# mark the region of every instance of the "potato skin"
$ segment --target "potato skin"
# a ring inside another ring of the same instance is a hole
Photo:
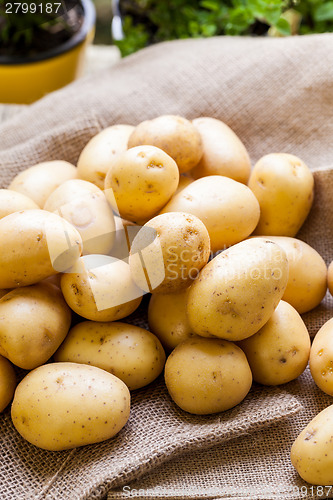
[[[96,186],[90,182],[79,179],[73,179],[63,183],[51,193],[44,206],[45,210],[56,213],[65,219],[75,227],[81,236],[83,243],[83,254],[108,254],[113,246],[115,235],[115,223],[113,213],[107,201],[103,192]]]
[[[134,390],[146,386],[158,377],[164,368],[165,354],[162,346],[157,337],[145,329],[129,324],[118,322],[103,323],[90,321],[86,321],[76,325],[71,329],[66,338],[54,356],[55,361],[82,363],[96,366],[111,373],[120,379],[128,386],[129,390]]]
[[[132,313],[140,304],[142,297],[142,292],[133,282],[128,264],[120,260],[107,257],[103,265],[104,256],[98,256],[90,255],[80,258],[70,272],[63,274],[61,280],[61,288],[64,298],[71,309],[84,318],[95,321],[116,321],[125,317]]]
[[[203,223],[196,217],[190,214],[176,212],[163,214],[155,217],[145,224],[133,240],[130,253],[129,262],[132,276],[137,285],[146,292],[163,293],[170,293],[184,289],[189,286],[198,275],[199,271],[208,261],[210,254],[210,243],[208,231]]]
[[[277,235],[294,237],[301,227],[309,213],[312,205],[314,194],[314,179],[312,173],[302,160],[293,155],[282,153],[273,153],[262,157],[256,164],[251,173],[248,185],[258,199],[260,206],[260,218],[257,226],[255,230],[255,234],[264,235]]]
[[[239,340],[249,337],[258,331],[269,319],[282,296],[286,287],[288,278],[288,262],[284,250],[271,241],[261,238],[245,240],[222,252],[209,262],[202,270],[190,288],[187,303],[187,313],[191,329],[194,333],[206,337],[217,337],[232,341]]]
[[[70,179],[77,178],[77,168],[67,161],[57,160],[40,163],[26,169],[18,174],[12,181],[8,187],[10,189],[22,193],[30,198],[42,209],[46,200],[53,190],[57,188],[62,183]]]
[[[309,363],[312,376],[316,384],[321,390],[330,395],[333,395],[333,317],[321,327],[315,336],[312,343]]]
[[[19,211],[31,209],[38,209],[40,208],[34,201],[23,194],[9,189],[0,189],[0,219],[12,213]]]
[[[96,367],[73,363],[52,363],[37,368],[29,373],[16,388],[11,413],[13,424],[22,437],[36,446],[49,451],[58,451],[100,442],[109,439],[118,433],[126,423],[129,417],[130,409],[130,395],[127,387],[122,381],[113,375]]]
[[[211,244],[211,248],[213,252],[224,249],[241,241],[248,237],[255,228],[258,222],[260,214],[259,204],[256,198],[249,188],[245,185],[223,176],[213,175],[212,176],[204,177],[193,182],[173,197],[163,208],[160,213],[175,212],[185,212],[197,216],[205,225],[209,233]]]
[[[0,335],[0,353],[16,365],[22,368],[30,370],[44,363],[52,356],[64,339],[70,327],[71,321],[71,312],[64,300],[60,290],[55,285],[43,283],[19,288],[13,290],[0,299],[1,330]]]
[[[309,357],[311,344],[309,334],[305,325],[302,319],[296,310],[288,303],[281,300],[270,318],[264,326],[256,333],[250,337],[237,343],[246,354],[255,381],[265,385],[277,385],[286,383],[297,378],[306,368]]]
[[[105,177],[111,165],[114,158],[119,154],[127,150],[128,139],[135,127],[125,124],[118,124],[106,128],[92,138],[86,145],[82,151],[78,160],[77,167],[78,178],[91,182],[101,189],[104,188]]]
[[[180,292],[168,294],[152,294],[149,302],[148,311],[148,321],[150,330],[157,336],[166,350],[170,352],[179,344],[191,337],[196,336],[192,332],[188,320],[186,311],[187,297],[189,288]]]
[[[76,229],[65,220],[57,215],[39,209],[37,210],[27,210],[11,214],[0,220],[0,288],[11,288],[33,284],[68,268],[75,262],[82,252],[82,240]]]
[[[174,115],[163,115],[154,119],[141,122],[134,130],[128,140],[128,147],[130,148],[141,145],[152,145],[161,149],[174,159],[178,166],[180,174],[186,172],[192,169],[199,161],[203,153],[203,149],[201,137],[194,125],[188,120],[180,116]]]
[[[149,219],[155,215],[168,201],[177,189],[179,180],[179,174],[177,165],[173,159],[162,150],[153,146],[139,146],[130,149],[119,155],[114,159],[105,179],[105,195],[114,210],[123,218],[133,222],[136,222]]]
[[[191,121],[200,134],[203,145],[203,154],[200,161],[196,167],[191,171],[191,175],[196,179],[206,176],[213,175],[220,175],[228,177],[242,183],[247,184],[250,175],[251,167],[250,159],[247,151],[244,145],[236,134],[223,122],[217,119],[208,117],[201,117]]]
[[[301,432],[294,442],[291,449],[291,462],[301,477],[310,484],[319,485],[333,485],[333,442],[332,437],[333,415],[333,405],[326,408],[313,418],[305,428]]]
[[[316,250],[306,243],[296,238],[279,236],[270,236],[266,238],[278,244],[286,252],[289,265],[289,274],[288,283],[282,299],[290,304],[301,314],[309,311],[318,306],[326,294],[327,286],[327,268],[325,262],[321,256]]]
[[[251,387],[252,381],[252,374],[245,355],[241,349],[233,343],[224,340],[195,338],[184,341],[175,348],[168,358],[165,367],[165,382],[170,396],[178,406],[187,412],[200,415],[209,414],[225,411],[237,405],[245,398]]]
[[[4,357],[0,355],[0,413],[7,407],[11,400],[12,400],[17,383],[14,369],[9,360]]]

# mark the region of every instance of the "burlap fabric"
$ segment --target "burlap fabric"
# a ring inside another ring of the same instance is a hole
[[[314,246],[328,262],[332,259],[333,209],[331,198],[333,191],[333,123],[330,106],[333,101],[333,38],[329,35],[280,39],[221,38],[167,43],[150,48],[124,60],[107,72],[80,81],[36,103],[0,127],[0,185],[5,187],[16,173],[36,162],[51,159],[64,159],[75,163],[82,148],[89,139],[105,126],[116,123],[133,123],[164,113],[177,113],[187,117],[212,116],[227,122],[245,142],[253,161],[268,152],[284,151],[299,155],[315,171],[316,197],[312,213],[299,236]],[[117,437],[106,442],[71,451],[52,453],[40,450],[23,441],[12,428],[8,410],[0,419],[1,430],[0,499],[100,499],[109,490],[108,500],[133,496],[141,498],[315,498],[318,492],[309,488],[298,494],[293,488],[306,485],[297,476],[289,462],[289,450],[294,438],[311,417],[330,403],[331,399],[315,388],[308,372],[297,381],[276,389],[254,386],[246,400],[235,408],[222,414],[204,417],[191,416],[178,409],[167,396],[162,379],[134,394],[130,421]],[[327,296],[320,307],[304,316],[312,336],[333,313],[332,300]],[[129,320],[141,325],[145,318],[142,309]]]

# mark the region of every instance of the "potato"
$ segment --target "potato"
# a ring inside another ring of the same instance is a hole
[[[27,210],[11,214],[0,220],[0,288],[11,288],[33,284],[59,272],[64,271],[73,265],[80,255],[82,250],[82,240],[77,230],[64,219],[55,214],[40,209],[36,210]]]
[[[311,344],[309,334],[305,325],[298,312],[288,303],[281,300],[270,318],[264,326],[256,333],[250,337],[240,341],[238,345],[242,348],[246,355],[255,381],[265,385],[276,385],[283,384],[295,379],[303,372],[307,365],[309,357]]]
[[[312,173],[302,160],[292,154],[274,153],[262,157],[257,163],[251,173],[248,185],[258,199],[260,206],[260,217],[259,222],[255,230],[255,234],[268,235],[295,236],[301,227],[310,211],[312,205],[314,193],[314,179]]]
[[[38,209],[39,207],[34,201],[23,194],[9,189],[0,189],[0,219],[12,213],[23,210],[34,209]]]
[[[183,174],[179,176],[179,181],[177,189],[174,194],[177,194],[194,181],[194,179],[187,175]]]
[[[190,172],[195,179],[211,175],[220,175],[228,177],[242,183],[247,184],[251,169],[250,158],[244,145],[231,128],[221,121],[210,117],[201,117],[191,121],[200,134],[203,145],[203,154],[201,159],[197,166]]]
[[[115,235],[115,223],[113,213],[102,191],[96,186],[90,182],[78,179],[74,179],[65,182],[52,192],[46,201],[43,209],[56,213],[64,218],[74,226],[81,236],[83,243],[83,253],[88,254],[92,253],[97,254],[108,254],[113,246]]]
[[[179,174],[177,166],[174,160],[162,150],[153,146],[138,146],[118,155],[114,160],[109,170],[105,179],[105,193],[106,197],[113,208],[121,217],[133,221],[139,221],[153,217],[167,202],[176,190],[179,182]]]
[[[328,486],[333,484],[333,442],[332,438],[333,416],[333,405],[327,407],[312,419],[306,427],[300,433],[293,444],[291,450],[291,462],[303,480],[311,484]]]
[[[66,361],[96,366],[111,373],[123,381],[131,391],[146,386],[158,377],[164,368],[165,360],[165,354],[162,346],[157,337],[145,329],[129,324],[118,322],[105,323],[89,321],[85,321],[73,327],[53,358],[57,361]]]
[[[318,331],[313,340],[310,353],[310,359],[309,363],[312,376],[316,384],[321,390],[330,395],[333,395],[333,318],[331,318]]]
[[[282,299],[290,304],[301,314],[309,311],[319,305],[326,293],[327,287],[327,268],[324,260],[316,250],[306,243],[298,239],[289,237],[277,236],[265,237],[276,243],[286,251],[289,267],[289,276],[287,286]]]
[[[0,299],[0,315],[1,319],[0,340],[0,354],[4,356],[17,366],[30,370],[44,363],[52,356],[64,339],[69,330],[71,322],[71,312],[64,300],[60,290],[54,284],[40,283],[34,285],[18,288],[13,290]]]
[[[180,292],[168,294],[152,294],[149,302],[148,311],[148,321],[150,330],[157,336],[166,350],[171,351],[181,342],[191,337],[195,336],[191,331],[186,312],[187,297],[189,288]]]
[[[210,254],[210,244],[208,232],[204,224],[196,217],[189,214],[176,212],[158,215],[145,224],[134,239],[131,247],[129,261],[132,276],[137,285],[146,292],[163,293],[169,293],[181,290],[189,286],[198,275],[199,271],[208,261]]]
[[[63,274],[61,281],[61,289],[65,299],[70,308],[82,317],[95,321],[115,321],[125,317],[132,313],[140,304],[142,297],[142,291],[136,286],[131,277],[129,265],[123,261],[111,257],[99,255],[88,255],[80,258],[70,272]]]
[[[250,368],[245,355],[241,349],[233,343],[224,340],[195,338],[184,341],[175,348],[167,359],[165,367],[165,382],[169,393],[174,402],[182,409],[190,413],[202,415],[225,411],[239,404],[246,396],[251,388],[252,376]]]
[[[259,238],[246,240],[226,250],[218,255],[205,266],[189,290],[187,304],[187,313],[192,332],[205,337],[217,337],[229,340],[241,340],[254,334],[268,321],[281,298],[287,285],[288,275],[288,263],[285,251],[275,243],[265,239]]]
[[[243,184],[223,176],[207,176],[193,182],[172,198],[161,211],[160,213],[176,212],[185,212],[197,216],[205,225],[208,231],[211,242],[211,248],[213,252],[220,250],[237,243],[249,236],[255,228],[258,222],[260,214],[259,203],[249,188]]]
[[[13,367],[9,361],[4,357],[0,355],[0,413],[8,406],[13,397],[16,386],[16,376]]]
[[[96,367],[73,363],[54,363],[41,366],[28,373],[16,388],[11,413],[13,424],[22,437],[34,445],[49,451],[58,451],[100,442],[115,436],[126,424],[130,414],[130,395],[127,387],[122,381],[113,375]]]
[[[128,147],[130,148],[141,145],[150,145],[155,146],[161,149],[174,159],[178,166],[180,174],[186,172],[192,169],[199,161],[202,155],[203,151],[202,141],[200,135],[192,123],[183,117],[174,115],[163,115],[154,119],[141,122],[134,130],[130,136],[128,142]]]
[[[127,150],[127,145],[128,139],[135,127],[125,124],[118,124],[106,128],[92,138],[86,145],[82,151],[78,160],[77,166],[78,178],[91,182],[103,190],[105,177],[115,156]]]
[[[333,295],[333,261],[332,261],[329,266],[328,269],[327,280],[328,288],[330,292],[331,295]]]
[[[115,223],[115,240],[111,250],[110,255],[115,258],[123,260],[128,263],[130,248],[131,243],[138,232],[142,227],[134,223],[121,218],[117,216],[114,217]]]
[[[9,186],[9,189],[22,193],[33,200],[39,207],[43,208],[46,200],[51,193],[53,191],[61,184],[67,180],[77,178],[77,170],[75,166],[68,162],[60,160],[55,160],[37,164],[19,173],[12,181]]]

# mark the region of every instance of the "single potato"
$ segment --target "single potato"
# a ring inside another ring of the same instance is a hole
[[[77,230],[63,218],[43,210],[27,210],[11,214],[0,220],[0,288],[11,288],[33,284],[57,273],[62,272],[71,267],[82,253],[82,239]]]
[[[91,182],[101,189],[104,188],[105,177],[115,157],[119,154],[127,150],[128,139],[135,127],[125,124],[118,124],[106,128],[92,138],[86,145],[82,151],[78,160],[77,167],[78,178]]]
[[[184,213],[177,212],[163,214],[155,217],[145,224],[134,239],[131,248],[129,262],[132,276],[137,285],[146,292],[163,293],[170,293],[181,290],[189,286],[198,275],[200,270],[208,261],[210,254],[210,243],[208,231],[205,226],[197,217]]]
[[[4,357],[0,355],[0,413],[4,410],[12,400],[17,383],[14,369],[9,360]]]
[[[115,223],[113,213],[102,190],[90,182],[79,179],[73,179],[63,183],[51,193],[44,206],[45,210],[56,213],[72,224],[78,230],[83,242],[83,254],[108,254],[113,246],[115,235]]]
[[[0,189],[0,219],[12,213],[19,211],[31,209],[38,209],[40,208],[34,201],[23,194],[9,189]]]
[[[309,311],[318,306],[326,294],[327,286],[327,268],[325,262],[321,256],[316,250],[306,243],[296,238],[279,236],[270,236],[266,238],[278,244],[286,252],[289,265],[289,274],[288,283],[282,299],[289,303],[301,314]]]
[[[262,238],[257,238],[244,241],[224,251],[211,260],[203,269],[189,290],[187,304],[187,314],[192,332],[205,337],[217,337],[232,341],[241,340],[254,334],[268,321],[283,295],[288,279],[288,263],[286,253],[277,244]]]
[[[61,280],[61,290],[66,301],[72,310],[84,318],[95,321],[116,321],[125,317],[132,313],[140,304],[142,297],[142,291],[136,286],[131,277],[129,265],[125,262],[111,257],[99,255],[89,255],[80,258],[70,272],[63,274]]]
[[[114,210],[121,217],[134,222],[151,218],[165,205],[177,189],[179,180],[179,174],[177,165],[173,159],[162,150],[153,146],[138,146],[118,155],[114,159],[105,179],[105,195]]]
[[[152,294],[149,302],[148,311],[148,321],[150,330],[157,336],[166,350],[171,352],[177,345],[191,337],[196,336],[191,331],[186,311],[187,298],[189,287],[181,292],[168,294]]]
[[[37,164],[19,173],[12,181],[8,187],[10,189],[21,193],[33,200],[40,208],[43,208],[47,198],[58,186],[67,180],[77,178],[77,171],[76,167],[68,162],[60,160],[54,160]]]
[[[307,365],[309,357],[311,343],[309,334],[305,325],[298,312],[288,303],[281,300],[270,318],[264,326],[256,333],[250,337],[243,340],[238,344],[246,354],[252,373],[254,380],[259,383],[272,386],[286,383],[297,378],[305,369]]]
[[[174,159],[178,166],[180,173],[187,172],[197,165],[203,153],[203,149],[201,137],[198,131],[190,121],[180,116],[172,115],[163,115],[154,119],[141,122],[134,130],[130,136],[128,142],[128,147],[130,148],[141,145],[150,145],[155,146],[161,149]]]
[[[312,376],[317,386],[326,393],[332,396],[333,394],[333,317],[320,328],[313,340],[310,355],[310,368]]]
[[[232,179],[223,176],[213,175],[212,176],[204,177],[193,182],[173,197],[164,207],[160,213],[177,212],[185,212],[196,216],[204,223],[209,233],[211,244],[211,248],[213,252],[224,249],[241,241],[248,237],[255,228],[258,222],[260,214],[259,204],[255,196],[247,186]]]
[[[266,235],[277,235],[294,237],[303,224],[310,211],[312,205],[314,194],[314,181],[313,174],[303,161],[294,155],[282,153],[273,153],[262,157],[257,163],[251,173],[248,185],[258,199],[260,207],[260,218],[257,226],[255,230],[255,234]]]
[[[128,389],[122,381],[113,375],[94,366],[72,363],[51,363],[39,367],[27,374],[17,387],[15,393],[11,411],[12,420],[15,427],[22,437],[37,447],[51,451],[60,451],[103,441],[116,435],[126,425],[130,412],[130,394]]]
[[[241,349],[232,342],[216,339],[202,339],[197,338],[184,341],[175,348],[167,359],[165,367],[165,382],[169,393],[174,402],[182,409],[190,413],[201,415],[221,412],[229,409],[240,403],[246,396],[251,388],[252,376],[250,368],[245,355]]]
[[[200,134],[203,145],[203,154],[199,163],[191,172],[195,179],[211,175],[220,175],[228,177],[242,183],[247,184],[250,175],[251,167],[250,158],[244,145],[239,138],[230,127],[218,119],[207,117],[201,117],[191,121]]]
[[[54,284],[40,283],[34,285],[18,288],[13,290],[0,299],[0,315],[1,319],[0,340],[0,353],[16,365],[24,369],[30,370],[45,363],[54,353],[62,342],[69,330],[71,322],[71,312],[64,300],[60,290]]]
[[[306,427],[301,432],[293,444],[291,450],[291,462],[303,480],[311,484],[328,486],[333,485],[333,441],[332,437],[333,417],[333,405],[327,407],[312,419]]]
[[[129,324],[118,322],[105,323],[89,321],[85,321],[78,324],[71,329],[66,338],[54,356],[55,361],[82,363],[96,366],[111,373],[123,381],[131,391],[146,386],[158,377],[164,368],[165,360],[165,355],[162,345],[156,336],[145,329]]]
[[[329,266],[328,269],[327,280],[328,288],[330,292],[330,293],[333,297],[333,261],[332,261]]]

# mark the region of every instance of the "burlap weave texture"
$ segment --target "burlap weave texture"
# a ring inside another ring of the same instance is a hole
[[[116,123],[135,123],[163,113],[181,114],[187,117],[211,116],[224,120],[241,137],[248,149],[253,162],[265,153],[283,151],[298,155],[315,171],[316,197],[311,214],[299,236],[316,248],[328,263],[333,257],[333,169],[333,122],[330,104],[333,100],[333,37],[328,35],[279,39],[220,38],[167,43],[150,48],[124,60],[111,70],[75,83],[36,103],[0,127],[0,186],[6,186],[17,172],[37,162],[52,159],[64,159],[75,163],[81,150],[88,140],[105,126]],[[299,479],[284,465],[289,461],[288,452],[293,437],[311,416],[331,402],[315,388],[311,380],[306,385],[298,381],[278,389],[255,387],[241,405],[223,414],[206,417],[190,416],[176,408],[167,396],[162,379],[133,395],[133,411],[129,423],[114,440],[70,452],[52,453],[44,452],[24,442],[12,428],[8,411],[0,418],[1,434],[0,497],[4,499],[76,499],[101,498],[108,488],[120,487],[158,467],[146,480],[150,490],[147,498],[158,498],[157,486],[166,479],[167,498],[198,498],[242,498],[227,488],[232,478],[238,478],[238,484],[263,480],[263,466],[255,467],[255,451],[250,443],[262,436],[261,445],[257,447],[257,463],[264,459],[272,485],[278,491],[278,483],[285,482],[285,495]],[[304,316],[312,336],[333,313],[332,301],[328,296],[320,307]],[[207,496],[210,475],[217,459],[223,463],[225,489]],[[180,487],[188,476],[172,461],[167,465],[160,465],[182,453],[191,453],[181,461],[188,469],[201,470],[200,481],[188,479],[188,489]],[[109,499],[126,497],[121,488],[109,493]],[[256,493],[249,492],[245,498],[262,498]],[[293,418],[284,425],[281,420],[288,416]],[[240,437],[258,430],[262,431],[248,437]],[[285,435],[277,429],[291,429]],[[264,431],[264,427],[274,422],[274,426]],[[307,411],[300,411],[302,403]]]

